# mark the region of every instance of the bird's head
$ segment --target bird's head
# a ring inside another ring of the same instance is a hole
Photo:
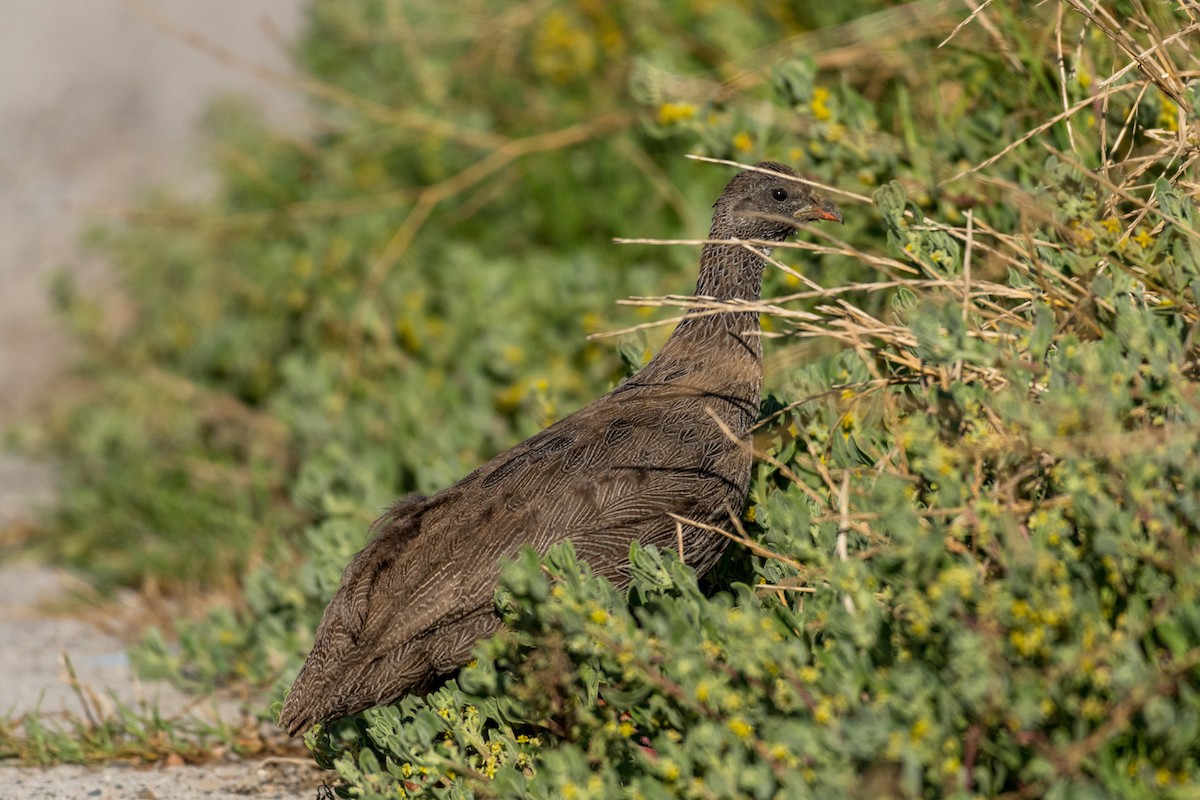
[[[756,165],[756,170],[743,171],[733,178],[715,204],[713,238],[730,238],[784,241],[805,222],[824,220],[842,222],[842,214],[836,205],[820,196],[807,185],[797,180],[800,176],[789,167],[775,162],[763,162]]]

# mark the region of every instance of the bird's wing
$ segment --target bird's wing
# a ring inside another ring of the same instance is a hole
[[[609,404],[595,413],[585,408],[491,461],[465,479],[389,525],[347,568],[338,596],[327,613],[336,613],[358,646],[393,648],[491,604],[501,562],[527,544],[544,553],[555,542],[570,538],[595,571],[614,578],[626,562],[630,540],[675,542],[675,523],[667,514],[689,515],[699,503],[710,507],[714,496],[742,494],[745,454],[716,430],[697,435],[695,421],[659,408],[650,413],[635,404]]]

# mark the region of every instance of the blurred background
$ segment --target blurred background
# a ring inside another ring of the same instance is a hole
[[[72,352],[69,338],[50,307],[51,276],[65,268],[87,291],[111,289],[114,281],[102,260],[82,246],[84,227],[99,218],[118,218],[148,187],[167,184],[197,194],[211,189],[212,177],[201,155],[204,115],[216,97],[236,92],[282,127],[301,125],[303,103],[293,91],[257,78],[169,33],[166,21],[213,41],[247,62],[279,68],[288,65],[287,51],[303,19],[301,0],[222,0],[201,4],[178,0],[150,3],[104,0],[84,3],[13,0],[5,4],[0,47],[0,191],[0,428],[29,417],[62,377]],[[33,500],[46,500],[49,474],[44,465],[6,453],[0,456],[0,520],[12,519]]]

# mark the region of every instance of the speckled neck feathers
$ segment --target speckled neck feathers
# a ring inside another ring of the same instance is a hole
[[[720,225],[714,224],[709,236],[710,242],[703,247],[700,262],[700,271],[695,293],[697,297],[717,301],[756,301],[760,297],[765,263],[761,248],[738,244],[716,244],[716,240],[732,238]],[[759,336],[755,334],[759,329],[758,313],[748,311],[716,311],[712,309],[698,308],[691,310],[681,322],[672,338],[704,342],[705,346],[718,345],[726,335],[732,335],[738,343],[727,341],[725,345],[741,349],[748,346],[758,355],[761,351]],[[711,357],[720,357],[720,353],[711,353]]]

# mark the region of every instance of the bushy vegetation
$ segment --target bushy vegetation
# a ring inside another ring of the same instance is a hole
[[[66,491],[52,546],[114,580],[236,581],[242,599],[200,621],[181,621],[179,652],[152,638],[137,654],[146,669],[203,685],[238,677],[285,688],[310,643],[317,618],[375,513],[396,494],[435,489],[608,387],[625,372],[617,349],[585,335],[663,317],[652,308],[612,310],[617,296],[685,292],[694,276],[695,248],[611,245],[610,236],[697,236],[728,170],[681,159],[684,151],[748,162],[773,157],[834,188],[848,224],[776,250],[787,268],[771,271],[765,294],[769,386],[749,507],[727,533],[742,543],[702,585],[677,553],[633,549],[634,584],[627,596],[590,574],[567,547],[510,565],[497,600],[511,631],[479,647],[477,661],[439,691],[312,731],[306,740],[352,797],[1194,797],[1200,785],[1200,484],[1197,332],[1200,321],[1200,221],[1196,206],[1199,129],[1195,10],[1186,4],[992,4],[969,22],[957,6],[857,2],[781,12],[777,4],[559,2],[537,7],[478,0],[470,5],[317,2],[299,55],[319,104],[320,135],[286,138],[226,109],[214,119],[222,191],[207,205],[158,200],[135,225],[104,234],[137,315],[120,334],[64,286],[63,304],[89,339],[90,394],[50,418],[42,440],[66,462]],[[665,333],[654,326],[623,339],[625,361],[636,365]]]

